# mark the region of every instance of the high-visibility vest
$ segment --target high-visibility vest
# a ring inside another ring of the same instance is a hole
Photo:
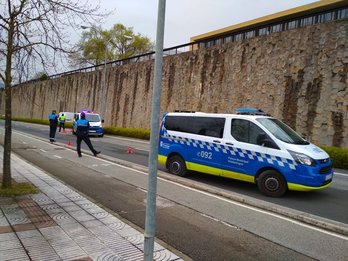
[[[64,122],[65,120],[65,116],[63,115],[62,114],[59,118],[60,122]]]

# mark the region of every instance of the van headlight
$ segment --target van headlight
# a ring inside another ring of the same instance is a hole
[[[288,150],[288,151],[294,159],[297,162],[304,165],[311,166],[316,166],[316,163],[314,159],[302,153],[300,153]]]

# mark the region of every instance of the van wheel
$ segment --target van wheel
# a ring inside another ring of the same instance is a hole
[[[169,158],[167,162],[167,168],[170,173],[179,176],[185,176],[187,171],[186,170],[186,166],[184,161],[181,156],[175,155]]]
[[[259,191],[263,194],[267,196],[274,197],[279,197],[283,195],[287,190],[287,184],[283,176],[279,173],[273,170],[267,170],[263,172],[262,172],[258,178],[257,180],[257,184]]]

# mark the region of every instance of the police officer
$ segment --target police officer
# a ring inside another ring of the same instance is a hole
[[[58,123],[58,119],[56,113],[56,112],[54,109],[50,115],[49,114],[49,118],[50,130],[49,139],[51,143],[54,142],[55,142],[55,136],[57,128]]]
[[[76,122],[77,128],[76,132],[77,138],[77,152],[79,157],[82,157],[81,152],[81,143],[83,139],[93,154],[96,156],[100,153],[100,151],[96,151],[93,147],[93,146],[89,138],[88,133],[89,126],[89,122],[85,117],[85,113],[83,112],[81,112],[81,119],[77,120]]]
[[[65,131],[65,117],[63,112],[59,118],[59,132],[60,132],[62,127],[63,127],[63,131]]]

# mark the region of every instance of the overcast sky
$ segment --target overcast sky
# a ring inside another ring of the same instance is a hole
[[[311,3],[317,1],[309,0],[166,0],[166,15],[164,43],[164,47],[171,47],[189,42],[191,37],[211,31],[243,22],[292,8]],[[135,33],[139,33],[148,37],[155,42],[156,35],[158,0],[101,0],[101,10],[114,10],[114,14],[110,16],[102,27],[104,29],[109,29],[116,23],[121,23],[128,27],[133,27]]]

